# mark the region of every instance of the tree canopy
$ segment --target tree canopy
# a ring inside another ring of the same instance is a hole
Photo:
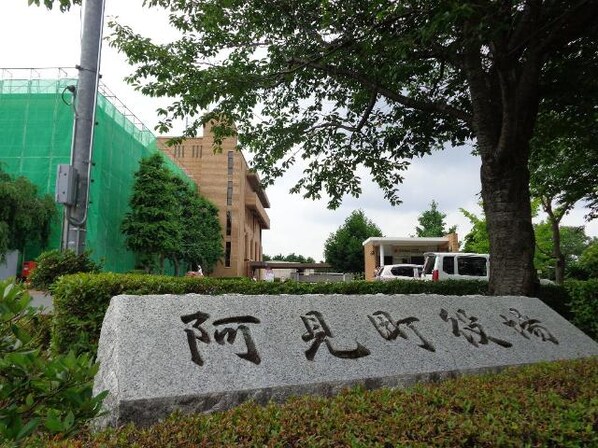
[[[37,187],[24,176],[14,177],[4,172],[0,166],[0,260],[4,260],[6,252],[12,250],[18,250],[22,252],[27,243],[39,243],[42,247],[46,246],[50,233],[52,221],[56,218],[57,211],[53,198],[49,195],[39,196]]]
[[[533,266],[534,247],[529,196],[529,146],[541,101],[559,90],[572,90],[580,73],[568,69],[588,57],[578,47],[596,43],[598,2],[554,0],[543,2],[532,0],[497,2],[433,0],[379,1],[348,0],[343,2],[278,0],[248,3],[241,0],[148,0],[146,4],[170,9],[170,23],[182,32],[179,41],[160,45],[113,21],[112,45],[125,52],[135,71],[127,80],[147,95],[179,98],[160,112],[164,118],[158,130],[166,132],[175,118],[193,117],[184,135],[193,136],[209,119],[220,118],[220,125],[214,128],[217,138],[239,131],[239,143],[254,152],[254,164],[270,182],[301,158],[307,167],[292,192],[303,192],[308,199],[328,195],[331,207],[337,206],[344,194],[359,195],[361,189],[356,167],[365,166],[391,203],[399,203],[397,190],[409,160],[449,144],[459,145],[473,139],[482,161],[482,192],[490,241],[490,291],[497,294],[532,294],[536,278]],[[554,102],[542,102],[543,111],[558,110],[560,95],[553,95]]]
[[[588,219],[598,215],[598,139],[596,98],[598,98],[598,80],[595,75],[598,64],[598,53],[593,39],[583,38],[576,47],[577,55],[575,64],[558,61],[552,63],[551,68],[561,81],[561,85],[556,85],[551,95],[544,98],[540,105],[540,111],[534,135],[531,141],[530,172],[531,192],[533,196],[541,199],[544,210],[551,208],[557,218],[567,213],[580,200],[588,201],[589,211]]]
[[[596,43],[584,38],[578,48],[578,52],[584,55],[575,66],[553,64],[552,70],[559,72],[564,84],[568,78],[576,83],[575,87],[559,89],[541,103],[534,136],[531,141],[530,170],[530,187],[532,196],[539,200],[551,229],[552,249],[550,256],[556,260],[555,269],[555,278],[558,284],[563,282],[567,263],[572,261],[563,245],[569,236],[561,235],[560,223],[579,201],[586,201],[589,211],[586,218],[590,219],[598,217],[598,140],[596,99],[598,95],[598,81],[593,74],[598,66],[598,55],[594,48]],[[550,103],[558,103],[559,107],[550,107]]]
[[[215,265],[224,254],[222,240],[221,227],[218,218],[218,208],[205,198],[198,194],[193,187],[174,176],[173,180],[177,187],[176,194],[180,208],[179,224],[181,231],[181,240],[171,257],[177,266],[179,261],[186,262],[193,271],[200,264],[204,273],[211,273]]]
[[[163,158],[158,152],[149,157],[141,160],[139,169],[135,174],[135,180],[130,200],[130,211],[126,214],[122,224],[122,230],[125,235],[127,247],[139,254],[141,265],[149,272],[158,261],[163,272],[165,259],[173,260],[176,275],[179,270],[179,263],[183,261],[196,268],[199,263],[206,272],[210,272],[223,253],[221,232],[217,208],[204,198],[199,196],[192,187],[177,177],[165,166]]]
[[[441,237],[449,233],[454,233],[456,230],[456,226],[452,226],[447,231],[445,221],[446,215],[438,210],[438,204],[434,199],[430,204],[430,208],[422,213],[418,218],[419,226],[416,227],[416,233],[417,237]]]
[[[340,272],[355,273],[363,273],[365,269],[364,251],[362,243],[370,237],[379,237],[383,236],[381,231],[375,223],[366,217],[362,210],[355,210],[346,219],[343,225],[338,228],[336,232],[330,234],[325,243],[324,252],[326,262],[330,264],[334,269]]]
[[[131,210],[125,215],[122,225],[122,230],[125,235],[127,247],[142,256],[141,263],[148,272],[158,256],[160,260],[160,268],[163,272],[165,258],[177,251],[181,238],[181,228],[178,222],[181,210],[176,197],[176,185],[171,181],[172,175],[165,166],[161,155],[157,153],[140,161],[139,169],[135,174],[135,179],[129,203]]]

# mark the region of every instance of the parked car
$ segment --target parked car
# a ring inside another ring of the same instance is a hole
[[[384,281],[388,281],[398,279],[407,280],[420,279],[423,268],[423,265],[411,264],[394,264],[392,265],[387,265],[379,267],[376,271],[375,280]]]
[[[488,280],[489,276],[489,254],[462,253],[446,252],[448,253],[437,252],[424,253],[425,259],[422,278],[425,280],[437,281],[451,279],[474,280]]]

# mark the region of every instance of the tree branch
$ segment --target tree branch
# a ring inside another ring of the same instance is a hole
[[[511,56],[520,51],[526,40],[525,36],[530,34],[533,24],[538,17],[541,4],[538,0],[531,0],[527,1],[518,24],[511,35],[508,39],[507,46],[508,49],[507,54]]]
[[[310,60],[298,58],[292,58],[290,62],[298,64],[303,67],[309,67],[325,73],[332,76],[336,76],[356,81],[364,87],[374,92],[377,92],[387,98],[403,105],[409,108],[416,109],[424,112],[437,113],[450,116],[462,121],[471,126],[472,122],[471,115],[460,109],[454,107],[442,102],[436,102],[414,99],[394,91],[373,81],[365,76],[352,70],[336,67],[329,64],[323,64]]]
[[[356,127],[354,132],[360,132],[360,131],[367,121],[376,103],[377,95],[378,97],[378,93],[377,91],[373,91],[371,95],[370,100],[366,109],[360,121]]]
[[[565,44],[571,39],[572,35],[578,35],[580,28],[584,28],[590,24],[595,23],[598,12],[598,2],[595,0],[581,0],[577,4],[563,12],[558,16],[531,33],[517,45],[509,51],[509,56],[521,51],[533,41],[537,39],[544,33],[546,33],[546,37],[537,41],[536,52],[541,53],[548,51],[549,47],[553,47]],[[512,43],[517,42],[512,39]]]

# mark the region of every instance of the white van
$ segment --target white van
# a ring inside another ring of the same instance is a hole
[[[398,279],[405,280],[420,279],[423,268],[423,265],[409,264],[395,264],[393,265],[387,265],[377,268],[375,274],[375,280],[382,281],[388,281]]]
[[[472,253],[429,252],[424,254],[425,260],[422,278],[424,280],[438,281],[450,279],[473,280],[489,280],[489,255]]]

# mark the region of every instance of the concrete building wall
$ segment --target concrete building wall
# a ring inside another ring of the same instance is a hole
[[[250,261],[262,261],[262,230],[269,228],[269,219],[264,209],[270,207],[264,192],[259,189],[257,176],[249,171],[248,166],[242,153],[236,149],[237,143],[235,138],[224,139],[221,145],[222,151],[215,153],[213,149],[214,138],[209,124],[204,127],[203,137],[186,139],[179,145],[167,146],[168,137],[158,137],[158,147],[187,173],[197,184],[201,194],[217,206],[222,232],[225,256],[215,267],[213,275],[217,277],[249,276],[247,264]]]

